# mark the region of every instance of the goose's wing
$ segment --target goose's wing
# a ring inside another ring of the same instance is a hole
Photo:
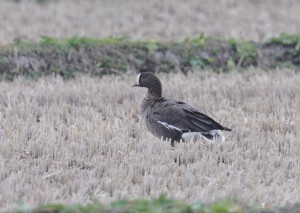
[[[211,118],[204,114],[199,112],[198,110],[191,106],[183,102],[172,100],[163,99],[163,100],[156,102],[151,111],[151,117],[158,121],[163,123],[172,127],[176,127],[184,132],[198,132],[205,133],[211,130],[227,130],[218,123]]]

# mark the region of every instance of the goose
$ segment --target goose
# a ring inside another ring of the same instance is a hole
[[[175,142],[185,141],[195,136],[200,136],[212,141],[215,136],[222,136],[222,141],[226,140],[219,130],[231,131],[231,129],[223,126],[208,116],[200,112],[192,106],[184,102],[165,98],[162,95],[162,84],[158,77],[153,72],[142,72],[137,75],[136,83],[132,87],[144,87],[148,89],[146,96],[143,100],[140,107],[142,117],[145,121],[148,130],[155,136],[164,140],[170,140],[173,147]]]

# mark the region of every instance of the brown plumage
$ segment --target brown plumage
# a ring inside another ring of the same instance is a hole
[[[224,127],[208,116],[200,112],[195,108],[183,102],[174,100],[166,99],[162,97],[162,86],[160,81],[156,75],[150,72],[143,72],[138,75],[136,84],[133,86],[149,88],[146,96],[143,100],[141,106],[141,113],[145,121],[148,130],[154,135],[159,138],[170,139],[173,145],[175,141],[179,142],[180,140],[184,140],[184,133],[196,133],[200,134],[211,141],[216,136],[222,136],[218,130],[232,131],[231,129]]]

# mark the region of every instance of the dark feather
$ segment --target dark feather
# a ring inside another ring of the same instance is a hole
[[[207,132],[211,130],[226,130],[229,128],[225,128],[211,118],[204,114],[199,112],[193,107],[183,102],[178,102],[180,101],[162,99],[154,104],[151,111],[154,118],[159,121],[164,122],[183,130],[183,129],[188,130],[191,132]]]

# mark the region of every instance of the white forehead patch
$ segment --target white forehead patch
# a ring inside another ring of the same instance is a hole
[[[137,75],[136,84],[139,84],[139,81],[141,73],[140,73]]]

